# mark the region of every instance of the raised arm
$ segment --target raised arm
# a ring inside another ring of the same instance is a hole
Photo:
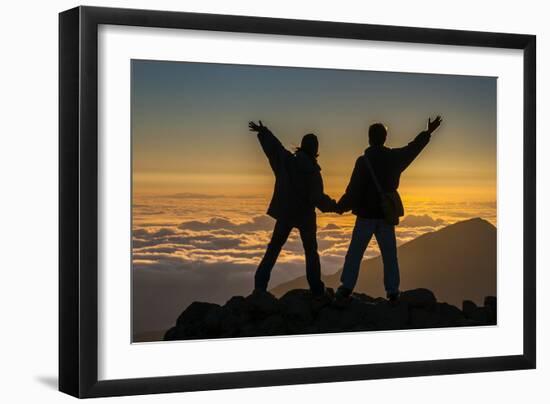
[[[282,144],[277,138],[269,129],[268,127],[263,125],[261,119],[257,125],[254,121],[249,122],[249,131],[256,132],[262,148],[268,159],[273,170],[276,170],[278,164],[283,154],[291,153],[284,148]]]
[[[441,116],[437,116],[433,121],[428,117],[427,129],[423,131],[415,137],[415,139],[405,146],[401,148],[393,149],[397,156],[399,165],[401,171],[405,170],[420,153],[431,139],[431,135],[441,124],[442,120]]]
[[[337,208],[337,204],[335,200],[328,195],[324,193],[324,186],[321,174],[319,171],[316,171],[311,185],[311,195],[314,203],[317,208],[323,212],[335,212]]]

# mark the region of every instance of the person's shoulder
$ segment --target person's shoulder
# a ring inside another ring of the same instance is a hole
[[[404,147],[396,147],[392,148],[388,147],[386,147],[383,149],[383,153],[390,156],[399,154],[400,153],[403,151]]]
[[[313,172],[322,170],[318,163],[301,151],[299,151],[293,155],[297,168],[302,171],[307,172]]]

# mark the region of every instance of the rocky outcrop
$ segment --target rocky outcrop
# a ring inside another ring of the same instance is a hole
[[[237,296],[233,297],[223,306],[211,303],[195,302],[188,306],[177,319],[176,325],[168,330],[164,336],[164,340],[178,340],[265,336],[360,331],[492,325],[496,324],[496,298],[491,296],[485,297],[484,306],[479,307],[470,301],[464,301],[462,310],[450,304],[438,302],[432,292],[427,289],[415,289],[402,292],[399,304],[391,303],[383,298],[374,298],[362,293],[354,293],[351,299],[344,304],[337,304],[329,298],[321,299],[314,299],[308,290],[296,289],[288,292],[278,299],[269,293],[253,294],[247,297]]]

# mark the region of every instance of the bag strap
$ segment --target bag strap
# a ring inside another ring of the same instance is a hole
[[[377,178],[375,174],[371,164],[369,160],[365,154],[364,156],[364,160],[368,170],[369,171],[374,182],[378,192],[382,195],[383,193],[383,191]]]

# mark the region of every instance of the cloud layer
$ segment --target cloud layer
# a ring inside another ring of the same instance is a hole
[[[185,306],[196,300],[224,303],[226,299],[237,294],[248,294],[252,289],[255,270],[264,253],[274,225],[274,220],[262,213],[267,204],[265,200],[237,198],[233,200],[214,196],[205,197],[195,194],[185,194],[163,199],[157,198],[140,201],[134,205],[133,254],[133,314],[134,334],[164,329]],[[318,242],[323,274],[332,274],[341,268],[350,240],[355,218],[350,215],[322,215],[318,216]],[[298,233],[295,229],[289,237],[273,271],[270,288],[303,275],[305,270],[302,244]],[[420,206],[414,213],[406,216],[396,230],[399,245],[462,218],[453,219],[432,216],[426,206]],[[374,236],[364,258],[370,258],[378,255],[378,247]]]

